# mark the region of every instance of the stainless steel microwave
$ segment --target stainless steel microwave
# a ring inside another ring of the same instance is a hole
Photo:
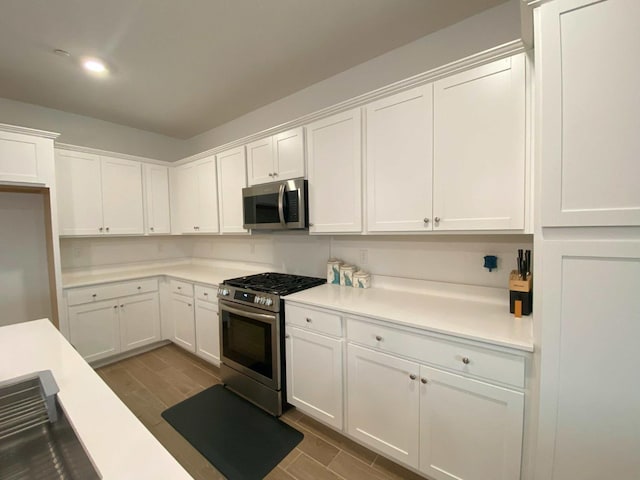
[[[244,228],[256,230],[308,229],[308,205],[307,180],[299,178],[290,180],[276,182],[248,187],[242,189],[243,201],[243,218]]]

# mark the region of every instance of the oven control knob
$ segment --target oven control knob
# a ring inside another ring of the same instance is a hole
[[[229,294],[229,290],[225,288],[221,288],[223,289],[219,289],[219,294],[223,296],[228,296]]]
[[[266,307],[267,306],[271,306],[273,304],[273,300],[269,298],[267,298],[265,302]]]

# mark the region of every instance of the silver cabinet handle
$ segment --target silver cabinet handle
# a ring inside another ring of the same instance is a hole
[[[109,232],[110,230],[110,228],[108,227],[106,227],[106,232]]]
[[[269,177],[273,177],[273,173],[269,173],[268,175]]]
[[[441,217],[434,217],[434,221],[436,225],[436,227],[439,223],[441,219],[439,218]]]
[[[99,232],[103,232],[104,228],[103,230],[103,227],[100,227],[99,230]]]
[[[285,334],[285,338],[290,338],[290,335],[289,334]]]
[[[138,290],[142,290],[140,289],[143,287],[139,286],[137,288]]]
[[[187,304],[189,308],[190,307],[193,305],[190,303]]]
[[[121,303],[120,308],[124,308],[124,304],[122,304]]]
[[[312,321],[312,319],[307,317],[306,320],[307,323],[311,323]]]
[[[470,359],[467,357],[463,357],[462,360],[463,364],[468,365],[470,363]]]
[[[97,294],[94,293],[93,295],[92,293],[92,297],[95,298],[97,297]]]
[[[118,308],[118,305],[114,305],[113,308],[116,309]]]
[[[414,380],[418,377],[414,374],[410,374],[409,377],[412,380]]]
[[[278,175],[278,173],[277,172],[273,172],[273,177],[279,176]]]
[[[425,217],[423,220],[424,223],[428,225],[430,220],[429,218]]]
[[[383,339],[383,337],[379,335],[376,335],[375,337],[376,341],[382,341]]]
[[[425,378],[421,378],[421,383],[423,384],[427,384],[428,382],[429,381]]]
[[[150,231],[154,232],[152,231],[154,231],[154,227],[150,227]]]
[[[313,227],[315,225],[313,223],[309,223],[309,227]]]
[[[177,289],[180,290],[183,288],[181,286],[177,286]]]
[[[203,294],[204,296],[208,296],[208,292],[203,292]]]

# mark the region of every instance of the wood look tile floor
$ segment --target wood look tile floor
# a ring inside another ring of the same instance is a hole
[[[110,387],[150,431],[196,480],[225,479],[222,475],[195,449],[161,417],[161,411],[213,385],[221,383],[218,369],[174,345],[168,345],[100,368],[96,371]],[[304,439],[266,478],[272,480],[313,480],[331,479],[354,480],[372,479],[379,480],[425,480],[419,476],[363,447],[291,407],[281,418],[304,434]]]

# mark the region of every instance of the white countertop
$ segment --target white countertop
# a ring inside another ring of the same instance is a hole
[[[186,263],[175,265],[164,265],[149,267],[139,267],[125,268],[111,271],[83,272],[62,272],[62,279],[63,288],[69,288],[93,285],[102,283],[123,281],[164,275],[187,281],[212,285],[219,285],[224,280],[269,270],[265,268],[259,269],[248,267],[231,268],[227,266],[204,265]]]
[[[516,320],[510,312],[508,302],[502,303],[476,301],[429,294],[376,288],[360,289],[335,285],[323,285],[284,297],[286,302],[295,302],[307,305],[338,310],[343,312],[395,323],[401,325],[516,349],[529,352],[533,351],[532,317],[528,315]]]
[[[60,390],[58,396],[60,402],[76,432],[103,479],[176,479],[188,479],[192,478],[131,412],[63,337],[47,319],[0,327],[0,382],[41,370],[51,370]]]

